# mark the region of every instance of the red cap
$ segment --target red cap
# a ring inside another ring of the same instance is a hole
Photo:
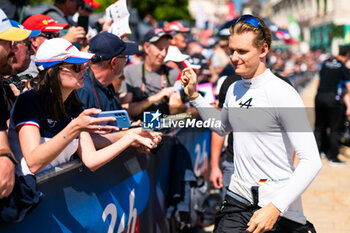
[[[93,0],[82,0],[87,3],[88,3],[94,8],[96,8],[100,7],[100,3]]]
[[[29,17],[24,21],[23,26],[29,30],[40,30],[46,32],[55,32],[64,29],[68,28],[70,26],[67,24],[58,24],[50,17],[46,15],[40,14],[36,15],[33,15]]]
[[[190,28],[187,28],[182,25],[179,21],[174,21],[169,23],[164,27],[164,30],[167,32],[186,32],[190,31]]]

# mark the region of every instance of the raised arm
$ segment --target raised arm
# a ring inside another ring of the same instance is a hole
[[[146,131],[141,128],[137,128],[128,131],[124,136],[114,143],[102,149],[98,150],[95,149],[93,142],[89,133],[83,131],[80,135],[80,139],[78,153],[81,158],[83,162],[90,170],[94,171],[106,164],[122,152],[133,143],[137,143],[141,144],[150,149],[154,148],[161,139],[161,133],[150,131]]]
[[[181,80],[184,87],[185,92],[189,97],[193,106],[196,108],[200,116],[204,121],[206,120],[213,119],[221,122],[221,127],[216,127],[216,126],[209,128],[222,136],[227,134],[227,133],[232,131],[231,127],[228,120],[228,111],[226,103],[221,111],[215,108],[204,100],[204,98],[196,91],[197,85],[197,76],[194,71],[190,68],[185,68],[182,72]]]
[[[137,116],[142,113],[142,112],[153,104],[159,102],[164,98],[166,97],[170,97],[175,90],[174,87],[167,87],[169,88],[164,88],[156,94],[149,97],[143,100],[136,102],[132,102],[133,96],[133,94],[129,92],[126,95],[122,100],[123,105],[122,105],[128,112],[131,117],[133,117]]]
[[[77,138],[82,131],[86,131],[98,133],[112,130],[116,127],[107,125],[100,125],[98,123],[116,120],[112,117],[97,118],[89,116],[92,114],[97,114],[102,110],[94,109],[87,109],[71,122],[61,131],[48,141],[42,143],[39,126],[31,124],[25,124],[18,127],[18,134],[22,153],[31,172],[36,173],[49,164],[76,138]]]

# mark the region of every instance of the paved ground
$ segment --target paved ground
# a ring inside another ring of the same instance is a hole
[[[318,233],[350,233],[350,148],[346,147],[342,147],[340,158],[348,163],[342,167],[330,167],[328,164],[326,159],[322,159],[323,167],[319,174],[310,186],[302,196],[305,215],[309,221],[313,223]],[[317,88],[317,79],[313,79],[302,92],[301,95],[304,101],[305,105],[308,109],[309,119],[312,126],[314,125],[314,113],[313,109],[314,105],[314,99]],[[213,226],[205,228],[206,232],[212,232]]]
[[[318,233],[350,233],[350,149],[347,147],[342,147],[341,152],[340,159],[347,161],[346,166],[340,167],[330,167],[325,159],[322,159],[323,167],[321,171],[303,196],[303,201],[305,213],[309,221],[313,223]],[[313,107],[315,103],[313,103],[316,90],[317,81],[313,80],[303,91],[301,94],[303,98],[304,102],[307,107]],[[313,115],[310,113],[310,120],[313,126]]]

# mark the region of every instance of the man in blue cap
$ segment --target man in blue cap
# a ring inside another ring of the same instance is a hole
[[[121,110],[122,108],[119,99],[119,97],[112,84],[113,81],[122,82],[124,78],[123,71],[128,56],[139,52],[137,43],[133,42],[125,42],[117,36],[108,32],[104,32],[97,35],[90,40],[89,46],[89,52],[96,54],[91,60],[91,65],[87,67],[87,71],[84,75],[84,87],[77,90],[78,95],[85,108],[98,108],[103,111],[116,110]],[[124,130],[118,132],[107,134],[102,137],[99,135],[93,135],[97,147],[102,148],[120,139],[129,130]],[[140,153],[151,152],[146,148],[139,144],[132,144]]]
[[[117,36],[108,32],[104,32],[91,39],[89,45],[90,45],[89,52],[96,54],[91,61],[90,67],[87,68],[87,72],[84,75],[84,87],[78,90],[78,94],[82,102],[86,108],[98,108],[104,111],[111,110],[117,110],[122,109],[118,95],[115,91],[112,82],[115,80],[122,82],[123,78],[123,71],[126,61],[128,55],[136,54],[138,51],[138,44],[134,42],[125,42]]]

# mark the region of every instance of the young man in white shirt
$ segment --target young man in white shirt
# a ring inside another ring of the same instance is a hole
[[[235,157],[234,170],[224,202],[217,214],[214,232],[250,232],[259,233],[273,229],[277,232],[314,232],[314,227],[304,218],[301,202],[301,195],[310,184],[321,168],[321,163],[315,139],[309,124],[302,100],[294,88],[274,75],[266,66],[266,58],[271,45],[271,34],[265,23],[258,17],[250,15],[242,15],[230,29],[231,34],[229,44],[231,62],[237,74],[242,76],[242,80],[236,82],[229,87],[224,105],[221,112],[211,107],[199,94],[196,90],[196,75],[190,68],[184,69],[182,75],[182,80],[186,93],[204,121],[213,116],[221,120],[221,128],[211,128],[221,135],[233,131],[233,144]],[[293,154],[294,150],[300,161],[297,168],[293,168]]]

